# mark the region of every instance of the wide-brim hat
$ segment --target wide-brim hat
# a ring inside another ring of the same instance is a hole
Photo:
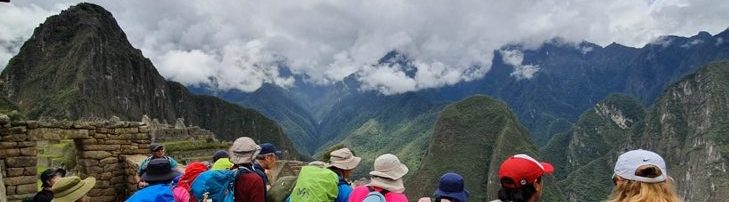
[[[375,160],[374,167],[374,171],[372,171],[368,174],[375,176],[387,178],[395,180],[401,178],[408,173],[409,169],[405,164],[402,164],[396,156],[392,154],[385,154],[380,156]]]
[[[232,145],[229,150],[230,160],[235,164],[247,164],[252,162],[259,153],[262,148],[256,144],[254,140],[248,137],[240,137],[234,141]]]
[[[405,191],[405,187],[403,182],[402,179],[393,180],[385,178],[379,177],[373,177],[368,185],[368,186],[372,186],[377,187],[396,193],[402,193]]]
[[[456,173],[449,172],[441,176],[439,180],[438,189],[434,193],[434,198],[442,198],[444,197],[448,199],[456,200],[459,202],[466,202],[470,194],[465,188],[463,177]]]
[[[343,149],[336,150],[330,153],[330,161],[328,165],[328,167],[336,167],[345,170],[351,170],[357,167],[359,163],[363,160],[359,157],[354,156],[352,152],[347,148],[341,148]]]
[[[83,180],[76,176],[62,178],[57,181],[52,188],[54,195],[52,202],[72,202],[76,201],[87,194],[95,186],[96,180],[94,177],[89,177]]]
[[[168,181],[173,179],[181,174],[180,172],[176,170],[171,167],[170,161],[164,158],[154,159],[149,162],[144,173],[141,178],[142,181],[149,182],[153,182]]]

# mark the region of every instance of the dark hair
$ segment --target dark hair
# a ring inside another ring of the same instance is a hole
[[[502,201],[507,202],[511,201],[512,202],[526,202],[531,199],[533,195],[537,193],[537,191],[533,184],[528,184],[526,185],[522,185],[519,189],[514,189],[503,187],[498,191],[498,198]],[[501,181],[502,184],[516,184],[509,178],[502,178]],[[536,184],[541,182],[541,178],[537,178]]]

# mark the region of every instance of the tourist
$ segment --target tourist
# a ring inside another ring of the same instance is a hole
[[[292,202],[325,201],[345,202],[349,200],[352,189],[348,179],[352,171],[357,167],[362,158],[356,156],[347,148],[341,148],[330,153],[329,163],[315,161],[306,166],[302,167],[295,185],[289,199]]]
[[[265,143],[258,145],[261,147],[261,151],[256,157],[256,163],[253,167],[258,170],[267,174],[267,177],[264,181],[267,186],[267,190],[270,189],[270,184],[271,180],[276,180],[270,178],[268,176],[272,171],[275,167],[279,157],[281,155],[281,151],[277,150],[277,149],[273,144],[269,143]]]
[[[349,199],[349,202],[376,201],[399,202],[407,202],[408,200],[404,193],[405,189],[402,178],[407,174],[409,170],[407,166],[401,163],[397,156],[390,154],[384,154],[377,158],[374,163],[374,171],[370,172],[371,178],[371,182],[367,185],[358,187],[354,189]]]
[[[434,202],[468,202],[469,192],[465,189],[463,177],[456,173],[449,172],[441,176],[439,182],[438,187],[433,196],[435,198]],[[430,198],[422,198],[417,202],[431,202]]]
[[[498,173],[501,184],[501,187],[498,193],[499,200],[494,200],[494,202],[502,201],[519,202],[535,202],[539,200],[543,192],[543,182],[542,177],[546,174],[551,174],[555,171],[551,164],[543,162],[539,162],[533,158],[525,154],[518,154],[508,157],[501,165]]]
[[[668,175],[665,162],[661,156],[653,152],[639,149],[627,152],[619,156],[614,168],[613,180],[615,187],[610,197],[609,202],[630,202],[649,201],[676,202],[680,201],[673,184],[672,180]]]
[[[169,161],[172,168],[176,168],[177,166],[177,162],[171,157],[165,155],[165,150],[164,146],[158,143],[153,143],[149,145],[149,150],[151,154],[148,158],[145,159],[141,162],[137,171],[137,176],[135,176],[137,183],[138,188],[140,188],[148,185],[148,182],[144,182],[146,181],[140,179],[139,177],[141,177],[146,171],[147,166],[151,160],[156,159],[165,159]]]
[[[265,202],[266,194],[265,174],[256,172],[253,166],[253,161],[262,149],[255,143],[253,139],[246,137],[242,137],[235,140],[229,151],[230,159],[238,170],[238,177],[235,181],[234,197],[236,202]]]
[[[58,179],[56,183],[53,185],[52,190],[54,194],[53,202],[91,202],[90,198],[86,195],[94,186],[96,182],[95,177],[89,177],[83,180],[82,180],[77,176],[73,176],[69,177],[65,177]]]
[[[157,158],[149,161],[146,171],[141,178],[145,182],[149,185],[134,193],[126,202],[170,202],[175,201],[171,186],[173,179],[180,175],[179,171],[174,170],[169,160],[164,158]]]
[[[53,198],[53,193],[51,189],[56,182],[59,178],[65,177],[66,171],[60,168],[49,168],[42,172],[40,176],[41,186],[41,191],[34,196],[32,200],[34,202],[50,202]]]
[[[189,164],[185,168],[185,172],[180,178],[176,186],[173,190],[173,195],[175,199],[175,202],[184,202],[197,201],[194,196],[190,195],[191,189],[191,185],[197,176],[204,171],[208,170],[208,167],[204,163],[198,162],[194,162]]]

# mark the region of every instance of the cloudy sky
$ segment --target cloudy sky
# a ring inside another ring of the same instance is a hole
[[[702,30],[715,34],[729,28],[729,1],[703,0],[628,0],[602,1],[578,0],[467,0],[458,1],[408,0],[377,0],[357,1],[323,0],[290,1],[282,0],[257,1],[243,0],[197,1],[101,1],[95,2],[112,12],[134,46],[142,50],[166,78],[190,85],[209,84],[221,89],[239,89],[245,91],[254,91],[264,83],[271,83],[286,87],[293,85],[294,78],[280,72],[282,66],[287,66],[295,74],[306,75],[306,82],[325,85],[338,81],[351,74],[356,74],[364,89],[371,89],[390,94],[437,87],[480,78],[489,70],[493,51],[508,43],[524,43],[535,47],[543,41],[559,36],[571,42],[588,41],[603,45],[615,42],[638,48],[662,35],[691,36]],[[47,18],[78,2],[75,1],[42,1],[12,0],[12,3],[0,3],[0,69],[4,67],[36,26]],[[377,61],[392,49],[404,53],[410,58],[417,71],[416,75],[408,75],[397,66],[377,65]],[[508,52],[514,58],[508,62],[515,66],[515,77],[528,79],[538,70],[538,66],[521,64],[520,52]]]

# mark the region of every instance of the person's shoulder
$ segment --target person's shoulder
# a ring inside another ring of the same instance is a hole
[[[408,201],[407,197],[405,194],[401,193],[390,192],[385,195],[387,201],[393,201],[397,202],[402,201]]]
[[[238,177],[249,182],[262,182],[262,178],[257,174],[254,172],[248,172],[241,174],[240,177]]]

